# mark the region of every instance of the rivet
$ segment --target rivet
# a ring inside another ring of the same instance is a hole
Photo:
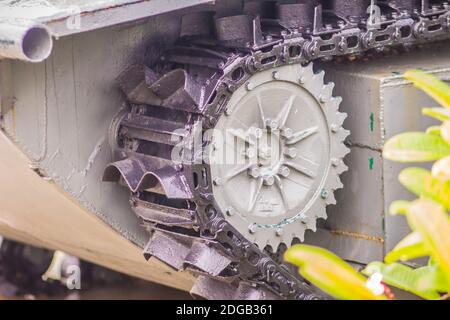
[[[339,163],[339,160],[336,158],[332,158],[331,161],[331,163],[333,167],[337,167]]]
[[[213,180],[213,184],[217,186],[221,185],[222,183],[222,179],[218,177],[215,177]]]
[[[326,199],[328,198],[329,194],[328,190],[324,189],[322,189],[321,194],[320,194],[322,198],[322,199]]]
[[[254,85],[250,82],[247,82],[246,84],[246,88],[249,92],[250,91],[254,89]]]
[[[280,75],[279,75],[278,71],[274,71],[272,74],[273,79],[278,80],[280,79]]]
[[[275,231],[276,235],[276,236],[281,237],[283,234],[283,229],[281,228],[277,228],[276,233]]]
[[[306,80],[306,78],[305,77],[301,77],[299,80],[300,85],[301,84],[305,84]]]
[[[233,216],[234,214],[234,209],[231,207],[230,207],[226,209],[225,212],[227,216]]]
[[[328,99],[327,98],[325,95],[321,95],[320,98],[320,102],[322,103],[326,103]]]
[[[248,230],[250,234],[254,234],[255,233],[257,228],[256,224],[251,224],[248,228]]]
[[[339,129],[339,126],[335,124],[332,124],[330,127],[330,128],[333,133],[337,133]]]

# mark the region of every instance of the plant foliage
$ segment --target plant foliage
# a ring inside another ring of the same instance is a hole
[[[285,260],[298,266],[300,274],[325,292],[339,299],[386,299],[379,285],[387,284],[412,293],[424,299],[438,299],[450,296],[450,217],[448,212],[450,208],[450,87],[433,76],[422,71],[407,71],[404,76],[416,86],[436,100],[442,106],[423,109],[423,114],[442,121],[442,125],[430,127],[426,132],[409,132],[400,134],[387,141],[384,147],[383,156],[387,159],[399,162],[426,162],[435,161],[431,171],[416,167],[407,168],[400,173],[399,182],[419,198],[413,201],[398,200],[391,204],[389,213],[404,215],[413,232],[399,242],[395,248],[385,256],[385,262],[372,262],[359,274],[351,266],[335,255],[325,249],[304,245],[296,245],[288,249],[285,255]],[[428,256],[429,261],[427,266],[412,268],[404,263],[411,260]],[[371,280],[376,278],[382,281],[378,285]]]

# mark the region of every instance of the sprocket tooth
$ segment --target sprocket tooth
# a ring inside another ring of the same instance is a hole
[[[200,275],[197,278],[193,286],[190,291],[190,294],[195,298],[200,298],[210,300],[231,300],[236,292],[236,288],[234,285],[209,277]]]
[[[225,256],[216,249],[204,243],[200,242],[195,242],[192,246],[188,254],[185,258],[183,264],[185,268],[189,268],[194,271],[198,270],[207,274],[214,276],[218,276],[229,266],[232,261],[229,257]]]
[[[338,119],[340,125],[342,126],[343,125],[345,120],[348,118],[348,114],[343,112],[340,112],[337,117],[338,117],[339,121]]]
[[[122,72],[118,79],[120,87],[124,93],[127,97],[128,101],[139,104],[145,104],[160,105],[162,101],[150,90],[149,85],[156,80],[159,76],[149,68],[143,65],[134,65]]]
[[[326,103],[332,98],[333,90],[335,85],[331,82],[323,86],[322,90],[320,94],[320,99],[322,103]]]
[[[327,206],[330,205],[334,205],[336,204],[336,200],[335,197],[334,192],[330,192],[329,196],[326,198],[325,202]],[[325,218],[326,216],[326,210],[325,212]]]
[[[317,230],[317,223],[316,219],[313,219],[309,218],[306,222],[307,229],[312,230],[314,232],[318,231]],[[321,213],[317,213],[317,215],[319,214]]]
[[[320,71],[314,74],[314,80],[323,85],[325,76],[325,72],[322,70],[320,70]]]
[[[261,287],[258,287],[247,282],[240,282],[240,283],[233,297],[234,300],[242,301],[243,300],[276,300],[281,299],[265,289]]]
[[[144,249],[144,257],[148,260],[152,256],[160,260],[173,268],[177,270],[182,270],[185,257],[187,256],[190,250],[189,244],[180,241],[168,235],[158,231],[155,231]]]
[[[198,83],[183,69],[175,69],[162,76],[159,80],[152,84],[150,88],[152,92],[162,100],[162,105],[169,108],[197,113],[201,113],[201,109],[204,96],[204,89],[202,85]]]

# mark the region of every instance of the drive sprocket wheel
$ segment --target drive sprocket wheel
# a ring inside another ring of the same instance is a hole
[[[287,65],[259,72],[251,77],[233,93],[225,109],[225,113],[219,120],[215,128],[209,150],[210,165],[213,182],[213,194],[222,212],[226,213],[226,220],[250,241],[262,248],[270,245],[275,252],[282,242],[289,247],[294,239],[304,240],[305,229],[316,230],[316,218],[326,218],[326,206],[335,203],[333,192],[342,186],[338,175],[346,169],[342,159],[348,151],[342,142],[349,133],[340,126],[347,115],[338,111],[341,99],[332,96],[333,84],[324,84],[322,72],[314,74],[311,62],[308,66],[294,65]]]

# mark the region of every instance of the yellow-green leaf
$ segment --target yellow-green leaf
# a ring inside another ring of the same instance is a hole
[[[410,203],[410,201],[402,200],[398,200],[393,202],[392,202],[389,208],[389,213],[392,215],[405,214],[407,213],[407,209]]]
[[[412,167],[403,170],[399,176],[399,180],[406,188],[420,197],[422,197],[436,201],[443,205],[450,210],[450,181],[443,181],[433,177],[429,171],[425,169],[421,168]]]
[[[436,108],[423,108],[422,110],[422,114],[436,119],[441,121],[445,121],[450,120],[450,110],[448,109],[443,108],[439,107],[434,107]]]
[[[442,270],[446,275],[449,280],[450,278],[450,217],[443,207],[432,201],[423,199],[420,199],[413,202],[408,208],[407,219],[409,224],[413,230],[421,234],[424,243],[434,260],[438,263]]]
[[[387,284],[412,293],[417,295],[425,299],[439,299],[440,295],[439,292],[446,292],[446,288],[448,287],[448,282],[438,266],[429,266],[413,269],[399,263],[395,263],[387,265],[380,262],[371,262],[363,271],[363,273],[370,276],[375,273],[379,273],[383,276],[382,281]]]
[[[450,144],[450,121],[446,121],[442,124],[441,129],[441,135],[444,140],[449,144]]]
[[[383,156],[388,159],[400,162],[420,162],[433,161],[450,155],[450,145],[445,142],[440,136],[432,135],[421,132],[406,132],[398,135],[388,140],[384,147]]]
[[[450,87],[442,81],[438,79],[434,76],[419,70],[412,70],[406,72],[404,76],[407,79],[413,81],[414,85],[424,91],[443,106],[450,108]]]
[[[433,165],[432,170],[432,176],[442,181],[446,181],[450,180],[450,157],[446,157],[438,161]]]
[[[407,236],[397,244],[395,248],[385,256],[385,262],[389,264],[394,262],[398,260],[405,261],[429,255],[429,252],[423,242],[421,234],[417,232],[413,232]]]
[[[302,244],[300,245],[295,245],[287,250],[284,256],[286,261],[299,267],[299,274],[325,292],[338,299],[359,300],[383,300],[387,298],[383,295],[376,295],[366,285],[367,279],[353,269],[350,265],[334,254],[322,248]]]
[[[428,128],[427,127],[426,134],[431,135],[441,136],[441,127],[439,126],[432,126]]]

